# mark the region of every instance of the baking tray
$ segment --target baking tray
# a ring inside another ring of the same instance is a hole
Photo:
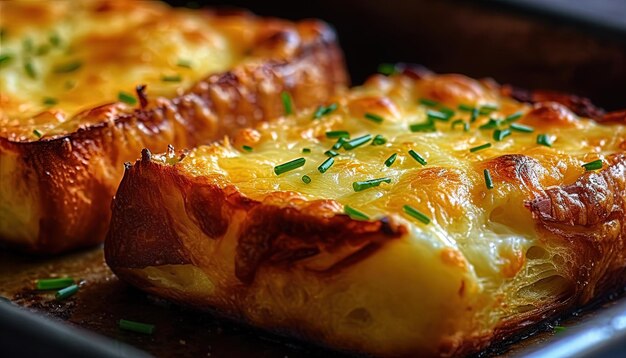
[[[457,72],[476,77],[492,76],[501,83],[511,83],[528,88],[551,88],[587,96],[606,108],[615,110],[626,103],[626,44],[618,29],[594,25],[588,19],[579,21],[572,14],[560,20],[558,14],[524,5],[524,1],[479,2],[437,1],[400,1],[346,0],[341,2],[326,0],[302,3],[278,0],[260,2],[236,0],[230,3],[263,15],[299,19],[309,17],[321,18],[336,26],[354,84],[361,83],[382,62],[417,62],[438,72]],[[26,356],[60,355],[73,356],[140,356],[150,353],[157,356],[232,357],[342,357],[339,353],[331,352],[293,340],[289,340],[218,318],[210,314],[191,311],[138,291],[119,281],[104,264],[102,249],[98,247],[53,258],[36,258],[0,250],[0,295],[8,298],[12,303],[0,303],[0,347],[3,353]],[[478,356],[529,356],[538,357],[569,356],[591,357],[602,356],[626,356],[626,300],[621,293],[601,300],[581,311],[571,313],[564,320],[547,322],[508,341],[501,342]],[[56,275],[74,277],[82,281],[78,295],[61,302],[55,301],[52,293],[33,291],[34,280]],[[148,336],[119,330],[116,323],[121,318],[156,324],[155,334]],[[568,327],[565,332],[555,333],[553,327],[557,324]]]

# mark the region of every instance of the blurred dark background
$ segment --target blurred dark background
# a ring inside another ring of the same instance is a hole
[[[361,83],[383,62],[404,62],[421,64],[437,72],[456,72],[475,77],[491,77],[502,83],[507,83],[530,89],[552,89],[566,91],[591,98],[595,103],[608,109],[626,108],[626,0],[497,0],[485,1],[419,0],[410,1],[392,0],[349,0],[287,1],[283,0],[181,1],[172,0],[171,4],[179,6],[200,7],[243,8],[260,15],[292,19],[317,18],[325,20],[336,28],[354,85]]]

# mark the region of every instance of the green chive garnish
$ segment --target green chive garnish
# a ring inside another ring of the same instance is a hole
[[[328,106],[318,106],[315,112],[314,111],[313,119],[318,119],[331,113],[337,109],[338,107],[337,103],[333,103]]]
[[[423,166],[426,166],[427,163],[425,159],[416,152],[415,151],[411,149],[408,153],[419,163]]]
[[[24,63],[24,69],[28,76],[32,79],[36,79],[37,77],[37,72],[32,62],[30,61],[28,61]]]
[[[537,137],[536,143],[540,145],[545,145],[543,146],[551,147],[552,146],[552,142],[550,138],[547,134],[539,134]]]
[[[448,121],[454,113],[453,111],[452,114],[448,113],[444,113],[440,111],[428,110],[427,111],[427,118],[430,120],[435,120]]]
[[[179,75],[165,75],[161,77],[161,81],[166,82],[180,82],[182,81],[182,77]]]
[[[479,110],[479,114],[483,115],[487,115],[497,110],[499,106],[495,105],[482,105]]]
[[[404,205],[403,207],[403,211],[407,214],[425,224],[429,224],[431,220],[430,219],[430,218],[413,207],[409,205]]]
[[[479,112],[478,108],[473,108],[471,112],[470,121],[472,123],[476,121],[478,117],[479,113]]]
[[[348,215],[350,218],[354,220],[365,221],[369,220],[369,217],[365,214],[345,204],[344,209],[344,213]]]
[[[372,141],[371,145],[377,146],[378,145],[382,145],[386,144],[387,140],[387,139],[383,137],[383,136],[379,134],[380,135],[376,135]]]
[[[58,73],[69,73],[78,70],[81,66],[82,68],[82,62],[80,61],[73,61],[67,63],[61,64],[54,67],[53,72]]]
[[[472,148],[470,148],[470,152],[475,152],[489,148],[492,146],[491,143],[486,143]]]
[[[501,141],[506,137],[512,134],[510,129],[498,129],[494,131],[493,136],[494,140],[499,141]]]
[[[183,59],[179,59],[176,65],[179,67],[187,68],[191,69],[192,67],[191,61]]]
[[[290,115],[294,112],[293,111],[292,99],[289,93],[285,91],[284,91],[282,92],[281,93],[281,98],[284,110],[284,114],[286,115]]]
[[[36,137],[41,138],[43,134],[39,131],[40,130],[35,129],[34,128],[33,133]]]
[[[388,159],[386,159],[384,163],[386,167],[390,167],[395,161],[397,157],[397,153],[393,153]]]
[[[460,104],[458,107],[459,110],[467,112],[472,112],[474,109],[474,107],[470,105],[464,104]]]
[[[448,118],[448,119],[455,115],[455,111],[449,108],[444,106],[440,106],[439,109],[439,111],[449,117]]]
[[[327,138],[349,138],[350,136],[348,132],[343,130],[337,130],[333,131],[329,131],[325,133]]]
[[[303,175],[305,176],[301,176],[303,177],[301,178],[304,183],[307,184],[311,183],[311,178],[307,175]]]
[[[366,134],[366,135],[347,141],[346,140],[343,144],[344,149],[349,150],[351,150],[367,143],[373,138],[370,134]]]
[[[155,327],[154,325],[127,320],[123,319],[120,319],[118,324],[119,324],[120,329],[133,332],[147,334],[153,334]]]
[[[122,102],[126,103],[130,105],[135,105],[137,102],[136,98],[133,95],[126,92],[120,91],[118,94],[118,100]]]
[[[523,113],[521,112],[517,112],[515,113],[510,115],[505,118],[506,123],[507,122],[511,122],[515,121],[519,119],[523,116]]]
[[[388,76],[393,74],[396,73],[396,68],[395,64],[385,63],[381,63],[378,67],[377,72]]]
[[[440,104],[436,101],[425,98],[421,98],[420,100],[419,98],[419,103],[423,105],[431,107],[435,107],[439,105]]]
[[[492,179],[490,173],[488,169],[484,169],[484,177],[487,189],[493,189],[493,184]]]
[[[273,168],[276,175],[279,175],[284,173],[298,168],[303,166],[306,162],[305,158],[298,158],[293,160],[279,165]]]
[[[383,122],[384,120],[384,118],[376,114],[370,113],[365,113],[364,118],[365,118],[379,124]]]
[[[434,121],[430,120],[429,121],[422,123],[410,124],[409,129],[413,132],[432,132],[436,131],[436,127],[435,126]]]
[[[50,97],[44,97],[43,102],[44,105],[49,106],[53,106],[57,104],[58,102],[58,100],[54,98]]]
[[[374,179],[363,181],[357,182],[353,182],[353,188],[355,192],[361,191],[367,189],[378,186],[383,182],[390,184],[392,179],[385,177],[382,178]]]
[[[34,53],[38,56],[42,56],[45,55],[49,52],[50,48],[50,46],[46,44],[43,44],[38,47],[36,52]]]
[[[561,333],[566,331],[566,327],[558,325],[553,327],[555,333]]]
[[[334,164],[334,159],[333,157],[329,157],[318,167],[318,171],[323,174],[324,173]]]
[[[248,152],[252,152],[253,150],[253,148],[247,145],[243,145],[242,148],[244,151]]]
[[[451,129],[453,129],[453,131],[458,124],[462,124],[463,130],[466,132],[468,132],[470,128],[470,124],[461,119],[456,119],[458,120],[453,121],[451,125]]]
[[[501,121],[498,119],[490,118],[488,122],[487,123],[480,126],[479,125],[479,129],[483,130],[488,129],[492,129],[497,128],[500,124]]]
[[[339,155],[340,154],[333,150],[329,150],[323,153],[325,154],[325,155],[329,157],[334,157]]]
[[[339,137],[337,141],[332,147],[333,150],[337,150],[341,148],[343,144],[346,140],[344,137]]]
[[[585,168],[586,172],[587,171],[597,170],[602,168],[603,164],[601,159],[600,159],[590,162],[586,163],[581,166]]]
[[[59,47],[61,43],[61,40],[58,34],[56,33],[52,33],[49,38],[49,42],[55,47]]]
[[[40,279],[36,281],[36,290],[49,290],[65,288],[75,283],[74,279],[70,277],[66,277],[62,278]]]
[[[13,57],[9,54],[1,54],[0,57],[0,65],[1,65],[10,61]]]
[[[72,285],[67,287],[60,290],[56,292],[55,296],[56,300],[62,300],[72,296],[78,291],[79,286],[75,284]]]
[[[525,125],[516,123],[512,123],[510,126],[510,129],[521,132],[530,133],[534,131],[534,128],[530,126]]]
[[[311,153],[311,149],[309,148],[303,148],[302,151],[302,153]]]

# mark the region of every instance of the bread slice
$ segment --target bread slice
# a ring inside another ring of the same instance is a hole
[[[301,338],[340,350],[383,356],[448,356],[476,352],[535,323],[585,303],[626,283],[626,122],[620,113],[602,116],[606,124],[575,115],[567,106],[551,101],[526,104],[511,98],[512,89],[458,75],[424,75],[408,70],[402,75],[372,77],[365,85],[318,108],[242,131],[218,144],[202,146],[181,155],[172,151],[156,156],[145,150],[137,164],[128,165],[112,206],[112,222],[105,244],[106,262],[120,278],[145,291],[185,305],[212,310],[261,328]],[[541,96],[563,102],[584,100],[537,92]]]
[[[323,23],[315,21],[292,22],[260,18],[244,13],[223,13],[200,10],[175,9],[157,2],[115,1],[42,1],[38,2],[1,2],[0,26],[3,30],[0,90],[0,240],[29,252],[54,253],[103,242],[110,216],[110,201],[119,183],[125,161],[135,160],[143,147],[162,152],[171,144],[184,148],[208,142],[241,127],[281,115],[285,111],[283,101],[291,101],[291,107],[300,109],[318,104],[347,83],[343,60],[332,30]]]
[[[173,151],[153,156],[146,149],[137,164],[128,165],[112,206],[112,222],[104,247],[107,264],[122,279],[147,292],[189,306],[212,310],[252,325],[341,350],[381,356],[448,356],[472,353],[547,318],[579,306],[626,283],[626,122],[622,113],[606,114],[591,106],[605,123],[578,116],[564,105],[553,101],[523,103],[511,98],[512,89],[458,75],[431,75],[407,69],[403,75],[374,76],[364,85],[328,102],[325,106],[242,131],[220,143],[197,148],[182,155]],[[538,92],[534,95],[567,103],[585,100]]]

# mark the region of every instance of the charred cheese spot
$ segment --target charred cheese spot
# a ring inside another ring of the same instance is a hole
[[[568,108],[561,104],[554,102],[542,102],[535,105],[531,111],[526,115],[522,122],[541,128],[547,128],[557,126],[562,128],[573,127],[577,128],[581,124],[575,114],[571,112]]]

